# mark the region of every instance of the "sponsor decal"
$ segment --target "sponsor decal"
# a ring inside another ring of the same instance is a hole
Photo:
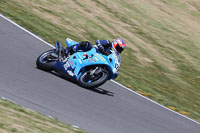
[[[74,76],[75,75],[72,71],[68,70],[67,69],[67,73],[71,76]]]
[[[81,59],[78,59],[79,63],[82,64],[82,63]]]
[[[101,61],[105,61],[104,56],[103,58],[100,54],[96,53],[95,52],[95,56],[97,56]]]
[[[96,60],[92,58],[91,60],[94,62],[96,62]]]
[[[100,60],[96,57],[94,58],[98,61]]]
[[[74,63],[70,58],[69,63],[72,67],[74,64]]]
[[[66,62],[63,66],[66,71],[70,66],[69,62]]]
[[[90,63],[91,63],[91,60],[90,59],[86,60]]]

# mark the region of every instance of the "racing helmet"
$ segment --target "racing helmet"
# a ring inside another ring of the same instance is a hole
[[[117,38],[113,40],[112,43],[113,47],[120,53],[124,50],[125,46],[125,42],[120,38]]]

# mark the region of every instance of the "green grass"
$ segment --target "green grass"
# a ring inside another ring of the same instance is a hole
[[[35,132],[50,133],[54,132],[55,133],[82,133],[85,132],[81,130],[65,124],[58,121],[54,119],[52,119],[41,114],[35,112],[31,110],[12,103],[8,101],[0,99],[0,132],[5,133],[3,132],[10,133],[15,133],[13,132],[20,133]]]
[[[119,75],[116,80],[134,90],[162,104],[183,114],[200,121],[200,48],[199,44],[200,40],[200,18],[199,14],[200,8],[200,2],[196,0],[192,1],[188,0],[158,0],[150,1],[144,0],[136,1],[124,0],[123,2],[119,0],[97,0],[85,1],[71,0],[67,1],[57,0],[47,0],[49,1],[35,0],[30,1],[24,0],[0,0],[0,12],[13,20],[22,26],[41,37],[49,43],[54,44],[57,40],[61,41],[64,46],[66,36],[77,41],[86,40],[93,42],[97,39],[107,39],[111,40],[119,36],[125,40],[127,47],[122,55],[122,62]]]

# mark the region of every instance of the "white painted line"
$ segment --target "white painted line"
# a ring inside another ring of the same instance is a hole
[[[73,125],[71,126],[75,129],[74,130],[78,131],[76,130],[80,129],[79,126]]]
[[[198,124],[200,125],[200,123],[190,118],[179,113],[164,106],[146,97],[128,88],[113,80],[110,80],[123,88],[127,89],[127,90],[136,94],[144,98],[149,101],[154,103],[172,112],[174,112],[174,113],[179,115]],[[42,39],[29,31],[17,24],[11,20],[7,18],[1,14],[0,13],[0,17],[4,18],[5,19],[16,26],[28,33],[41,41],[46,44],[50,46],[51,47],[55,48],[55,47]]]
[[[42,39],[36,35],[22,27],[11,20],[7,18],[1,14],[0,13],[0,17],[1,17],[13,24],[24,31],[33,36],[44,43],[50,46],[51,47],[56,48],[54,46],[47,42]]]
[[[1,99],[8,101],[17,105],[20,105],[18,104],[14,101],[9,99],[2,96],[0,96]]]
[[[1,99],[6,100],[6,98],[2,96],[0,96]]]
[[[200,123],[186,116],[179,113],[164,106],[158,103],[157,102],[150,99],[134,91],[129,88],[128,88],[113,80],[111,80],[111,81],[120,86],[128,90],[129,91],[130,91],[136,94],[137,95],[138,95],[146,99],[147,100],[152,102],[164,108],[177,114],[192,121],[198,124],[200,124]]]
[[[55,119],[55,118],[49,115],[48,116],[49,118],[54,119]]]

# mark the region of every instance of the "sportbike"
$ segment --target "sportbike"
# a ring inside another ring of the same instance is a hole
[[[39,69],[46,71],[54,71],[59,74],[75,81],[81,86],[86,88],[90,88],[97,87],[103,84],[108,80],[113,79],[115,79],[118,74],[119,69],[120,67],[121,57],[119,53],[117,51],[111,50],[111,54],[107,55],[103,55],[98,49],[97,47],[93,47],[91,50],[84,52],[86,51],[79,51],[71,55],[67,55],[62,52],[62,47],[60,43],[57,43],[55,49],[52,49],[45,52],[40,55],[37,59],[36,64]],[[68,38],[66,40],[68,47],[78,43]]]

